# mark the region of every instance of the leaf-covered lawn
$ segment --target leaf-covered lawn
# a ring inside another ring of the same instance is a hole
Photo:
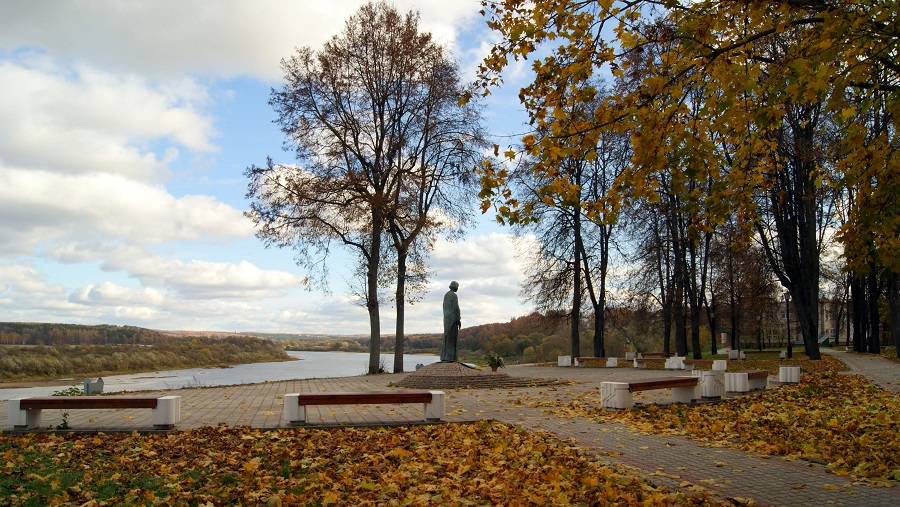
[[[590,403],[579,405],[582,416],[598,417],[602,420],[617,419],[651,433],[681,434],[717,445],[729,446],[760,453],[825,462],[833,473],[876,481],[900,481],[900,396],[875,386],[862,376],[844,374],[824,373],[820,374],[804,374],[800,383],[767,389],[763,393],[730,399],[717,403],[693,405],[661,405],[649,404],[639,409],[610,412],[595,408],[600,406],[599,394],[590,394]]]
[[[0,434],[0,505],[289,505],[716,505],[705,493],[669,493],[651,486],[638,476],[606,466],[545,433],[525,431],[503,424],[485,421],[476,423],[384,428],[307,429],[264,431],[245,429],[211,428],[165,434]]]

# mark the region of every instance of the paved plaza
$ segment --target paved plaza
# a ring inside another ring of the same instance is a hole
[[[621,381],[658,376],[671,376],[672,372],[626,368],[590,368],[515,366],[504,369],[511,377],[560,380],[557,384],[528,387],[448,390],[446,421],[457,422],[491,419],[532,429],[548,431],[610,463],[639,469],[651,483],[675,489],[699,486],[725,497],[753,498],[756,505],[773,506],[821,505],[900,506],[900,488],[874,488],[828,472],[822,464],[766,457],[730,449],[709,447],[682,437],[642,435],[621,424],[596,422],[582,417],[568,417],[558,409],[576,401],[581,394],[599,392],[600,382],[611,380]],[[225,387],[193,388],[153,392],[181,395],[182,417],[178,430],[219,425],[268,429],[282,427],[283,395],[295,392],[332,392],[390,390],[410,373],[367,376],[273,382]],[[368,425],[417,423],[423,418],[422,405],[309,406],[308,418],[310,425]],[[68,424],[77,430],[116,431],[146,430],[150,427],[148,410],[71,410],[68,416]],[[900,365],[878,358],[860,356],[826,350],[847,363],[853,372],[868,375],[879,385],[900,393]],[[42,426],[53,427],[62,421],[61,411],[45,409]],[[6,401],[0,404],[1,429],[8,432]],[[653,394],[641,393],[643,399],[665,401],[665,390]]]

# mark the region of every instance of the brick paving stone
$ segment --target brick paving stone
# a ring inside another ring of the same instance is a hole
[[[554,409],[574,401],[582,393],[599,391],[600,382],[671,376],[673,372],[627,368],[590,368],[518,366],[505,368],[506,377],[517,379],[517,387],[504,386],[487,389],[447,389],[447,422],[460,422],[491,419],[553,434],[614,466],[641,471],[651,483],[675,489],[698,485],[722,497],[754,498],[756,505],[769,506],[807,505],[900,506],[900,488],[873,488],[827,472],[823,465],[755,455],[737,450],[705,446],[682,437],[642,435],[621,424],[600,423],[581,418],[565,418]],[[281,420],[284,394],[295,392],[360,391],[393,389],[412,373],[324,379],[309,379],[223,387],[201,387],[153,392],[157,394],[179,394],[182,398],[182,420],[178,429],[220,425],[266,428],[286,427]],[[359,405],[309,408],[310,422],[323,426],[394,424],[420,424],[423,414],[421,405]],[[148,410],[71,410],[68,417],[69,426],[79,431],[147,431],[150,427]],[[900,388],[900,365],[879,358],[827,350],[847,363],[853,372],[869,375],[876,382],[895,392]],[[45,410],[43,425],[51,428],[61,423],[61,411]],[[655,391],[635,397],[645,402],[666,401],[668,391]],[[7,403],[0,402],[0,428],[8,432]]]

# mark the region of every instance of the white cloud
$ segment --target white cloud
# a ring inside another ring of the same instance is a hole
[[[104,172],[142,179],[155,178],[166,171],[166,165],[179,156],[177,146],[200,152],[214,152],[212,119],[199,109],[206,100],[202,89],[181,79],[155,84],[133,76],[118,75],[81,66],[69,68],[54,65],[42,57],[40,65],[0,61],[0,162],[8,166],[24,166],[54,172],[77,174]],[[174,144],[160,154],[153,151],[153,140],[167,140]]]
[[[245,237],[252,235],[252,225],[240,211],[209,196],[195,195],[175,198],[161,186],[144,184],[114,174],[63,175],[36,170],[19,170],[0,167],[0,213],[6,218],[0,228],[0,254],[20,250],[16,245],[34,245],[63,239],[74,243],[112,239],[129,244],[149,244],[177,240],[212,240],[216,238]]]
[[[277,81],[281,76],[279,60],[290,56],[296,46],[318,47],[343,29],[344,21],[364,3],[358,0],[259,0],[252,2],[241,0],[158,0],[151,2],[123,2],[115,0],[88,2],[58,2],[50,6],[37,2],[6,2],[0,22],[0,49],[13,50],[26,46],[36,47],[65,58],[87,59],[93,65],[152,75],[200,74],[223,77],[247,75]],[[452,42],[460,25],[478,20],[478,0],[404,0],[392,2],[401,10],[415,9],[421,12],[423,29],[433,32],[439,41]]]
[[[261,269],[249,261],[229,262],[216,262],[204,260],[184,260],[155,254],[146,248],[121,245],[115,246],[98,242],[79,245],[60,245],[45,252],[47,256],[60,262],[97,263],[103,271],[124,274],[140,282],[147,290],[166,291],[169,296],[184,300],[206,299],[215,300],[235,298],[255,299],[275,296],[285,291],[307,287],[305,278],[294,273],[280,270]],[[97,284],[79,289],[78,294],[85,294],[91,290],[96,290]],[[113,292],[111,288],[101,284],[109,294]]]
[[[155,285],[160,284],[171,288],[184,298],[191,299],[246,298],[251,299],[271,295],[275,291],[298,288],[305,286],[305,280],[297,275],[283,271],[263,270],[246,261],[242,261],[236,264],[230,263],[194,260],[187,262],[179,260],[166,260],[155,258],[132,259],[121,266],[145,284]]]
[[[156,289],[150,288],[136,289],[124,287],[108,282],[85,286],[69,295],[69,301],[74,303],[95,306],[112,306],[116,307],[127,306],[157,306],[162,304],[165,300],[164,294]]]

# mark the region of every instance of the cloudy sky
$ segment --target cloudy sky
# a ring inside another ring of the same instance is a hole
[[[300,46],[320,47],[363,2],[350,0],[225,0],[34,2],[0,0],[0,320],[131,325],[160,329],[356,334],[368,332],[367,313],[348,299],[346,260],[337,255],[331,265],[331,293],[307,289],[290,250],[265,249],[242,213],[246,210],[244,169],[272,157],[276,163],[293,163],[292,154],[282,150],[282,137],[267,102],[271,88],[282,86],[279,62]],[[462,242],[439,244],[430,259],[435,274],[425,299],[407,309],[407,332],[439,332],[440,302],[450,280],[458,279],[464,326],[501,321],[526,313],[517,292],[522,273],[508,230],[492,225],[492,217],[484,217]],[[451,49],[469,79],[492,38],[479,14],[479,0],[395,0],[397,8],[421,10],[423,27]],[[508,86],[489,101],[486,117],[498,143],[505,146],[523,129],[524,116],[515,98],[519,85],[515,71],[507,78]],[[393,306],[383,305],[382,329],[393,330]]]

